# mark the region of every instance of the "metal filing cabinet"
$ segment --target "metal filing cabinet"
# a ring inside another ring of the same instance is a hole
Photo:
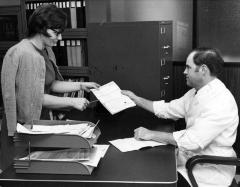
[[[172,21],[141,21],[139,22],[123,22],[101,23],[88,23],[88,58],[89,66],[92,72],[92,80],[102,84],[104,84],[110,81],[114,81],[119,85],[121,89],[127,89],[132,91],[136,94],[151,100],[156,100],[163,99],[168,100],[172,99]]]

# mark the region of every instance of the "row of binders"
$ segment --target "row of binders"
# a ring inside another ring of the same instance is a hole
[[[85,4],[85,0],[77,0],[71,1],[73,0],[66,1],[68,0],[63,1],[57,0],[59,1],[55,1],[47,2],[43,0],[44,1],[32,2],[27,2],[26,5],[26,14],[27,20],[28,20],[30,16],[37,7],[46,4],[54,4],[59,8],[61,9],[67,14],[68,20],[67,28],[85,28],[86,26]]]
[[[53,50],[55,54],[58,67],[59,66],[72,66],[79,67],[86,66],[85,61],[86,63],[86,40],[84,39],[80,39],[76,40],[62,40],[58,42],[56,46],[53,47]]]

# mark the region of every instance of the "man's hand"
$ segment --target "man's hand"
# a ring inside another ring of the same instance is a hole
[[[140,127],[134,130],[134,138],[138,140],[152,140],[152,131],[147,129],[143,127]]]
[[[127,96],[131,99],[136,103],[136,100],[137,96],[131,91],[127,90],[122,90],[121,92],[122,94]]]

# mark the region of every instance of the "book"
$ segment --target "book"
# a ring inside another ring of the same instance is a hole
[[[80,1],[80,0],[76,2],[76,6],[77,22],[77,28],[84,28],[85,26],[85,7],[83,7],[83,1]]]
[[[80,42],[80,40],[76,40],[76,48],[75,46],[76,54],[76,63],[77,61],[76,66],[82,67],[83,66],[82,57],[81,40]]]
[[[117,113],[128,108],[136,106],[136,104],[127,96],[122,94],[121,91],[121,90],[117,84],[113,81],[110,82],[102,86],[97,89],[91,89],[92,92],[102,104],[112,115]]]
[[[70,6],[69,2],[59,2],[62,3],[61,7],[62,5],[62,10],[66,13],[67,17],[67,28],[71,28],[71,17],[70,10]]]
[[[83,27],[86,27],[86,5],[85,0],[82,0],[83,16]]]
[[[71,1],[70,11],[71,19],[71,28],[77,28],[77,22],[76,7],[76,2],[75,1]]]
[[[71,54],[72,62],[72,66],[77,66],[77,61],[76,46],[76,41],[75,40],[71,40],[71,48],[70,46]]]
[[[71,47],[71,42],[72,41],[68,40],[66,41],[67,55],[68,66],[73,66],[72,60]]]
[[[59,56],[58,61],[58,65],[61,66],[68,66],[68,62],[67,49],[66,44],[64,40],[62,40],[59,42],[58,49],[58,58]]]
[[[81,57],[82,61],[81,59],[82,63],[82,66],[87,66],[86,62],[88,61],[87,56],[87,43],[85,39],[83,40],[81,40]]]

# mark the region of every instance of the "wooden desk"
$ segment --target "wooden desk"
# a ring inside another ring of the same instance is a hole
[[[175,150],[175,146],[161,146],[142,150],[123,153],[121,152],[111,145],[104,158],[100,162],[97,168],[95,168],[90,176],[74,175],[57,175],[35,174],[16,174],[11,166],[0,175],[0,185],[7,186],[25,186],[42,186],[46,187],[51,186],[94,186],[137,186],[135,187],[152,185],[155,186],[176,186],[177,176],[176,171]],[[109,140],[133,136],[133,129],[141,125],[147,127],[158,128],[167,131],[173,130],[173,125],[167,123],[154,117],[152,114],[137,108],[133,108],[113,116],[107,114],[97,113],[81,113],[76,111],[72,112],[72,118],[86,120],[86,118],[93,121],[99,119],[101,120],[99,127],[102,132],[98,143],[108,143]]]

